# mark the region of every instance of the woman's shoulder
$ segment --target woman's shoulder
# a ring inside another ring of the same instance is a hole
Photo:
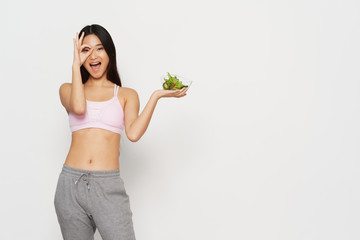
[[[121,88],[121,92],[122,90],[124,94],[131,95],[137,94],[136,90],[128,87],[121,87],[120,90]]]
[[[63,88],[61,89],[65,88],[68,88],[72,86],[72,83],[64,82],[62,83],[61,83],[59,88]]]
[[[61,83],[59,88],[59,92],[61,97],[65,94],[66,94],[71,91],[71,88],[72,84],[70,83],[64,82],[66,83]]]
[[[139,97],[138,94],[135,89],[130,88],[126,87],[122,87],[118,89],[121,89],[121,93],[119,93],[123,96],[124,96],[126,102],[129,101],[133,102],[134,101],[139,101]]]

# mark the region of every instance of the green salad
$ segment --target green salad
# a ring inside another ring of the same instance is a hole
[[[171,76],[169,72],[167,72],[168,76],[169,79],[164,78],[165,82],[163,84],[163,89],[166,90],[176,90],[189,87],[187,86],[189,85],[183,85],[181,81],[175,76]]]

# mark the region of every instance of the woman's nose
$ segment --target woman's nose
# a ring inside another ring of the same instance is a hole
[[[93,59],[97,57],[96,52],[94,49],[90,55],[90,58]]]

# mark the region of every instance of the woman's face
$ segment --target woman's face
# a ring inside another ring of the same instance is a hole
[[[94,34],[90,34],[85,37],[82,44],[86,44],[90,46],[93,50],[86,60],[83,65],[90,75],[95,78],[99,78],[103,76],[106,72],[105,72],[109,62],[109,58],[99,38]],[[87,46],[82,50],[85,53],[90,50]],[[100,63],[100,66],[95,64]]]

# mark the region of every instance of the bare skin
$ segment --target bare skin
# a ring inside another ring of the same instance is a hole
[[[79,38],[77,33],[74,42],[73,83],[65,83],[60,86],[59,93],[62,104],[68,113],[71,111],[77,114],[83,114],[86,109],[86,100],[91,101],[105,101],[111,99],[113,95],[114,84],[106,78],[106,68],[109,61],[109,58],[101,43],[100,39],[95,35],[87,35],[84,39],[83,35]],[[70,148],[64,164],[76,168],[88,170],[110,170],[119,169],[119,151],[121,135],[105,129],[95,128],[87,128],[76,131],[72,133],[72,139]],[[158,100],[164,97],[173,97],[180,98],[186,95],[187,87],[180,90],[155,90],[152,94],[148,102],[139,116],[139,98],[137,92],[133,89],[120,86],[117,97],[124,111],[125,131],[128,139],[133,142],[138,141],[144,134],[148,126]],[[89,78],[82,88],[82,85],[79,68],[83,65],[90,74]],[[99,71],[93,71],[90,66],[90,62],[95,62],[100,60],[101,66]]]

